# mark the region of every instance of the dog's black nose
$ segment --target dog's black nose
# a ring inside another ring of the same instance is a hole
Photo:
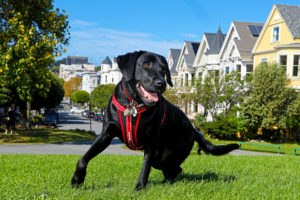
[[[160,80],[156,80],[154,84],[155,84],[156,88],[160,89],[164,88],[166,83],[165,82],[165,81]]]

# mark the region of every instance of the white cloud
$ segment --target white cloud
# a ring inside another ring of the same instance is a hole
[[[194,39],[199,39],[199,36],[195,34],[191,33],[184,33],[180,34],[181,36]]]
[[[99,65],[106,56],[113,57],[124,54],[128,52],[139,50],[145,50],[154,52],[162,55],[167,56],[170,48],[181,48],[183,42],[179,41],[161,41],[152,39],[153,35],[149,33],[131,32],[108,29],[104,28],[95,27],[87,27],[81,30],[73,31],[71,29],[71,39],[70,44],[67,48],[67,53],[61,57],[64,57],[69,55],[73,55],[88,56],[89,62],[94,64]]]
[[[96,23],[88,21],[80,20],[75,20],[70,22],[71,27],[83,27],[92,26],[96,25]]]

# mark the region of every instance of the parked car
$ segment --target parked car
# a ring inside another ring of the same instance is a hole
[[[94,118],[94,114],[95,116],[94,112],[88,111],[87,114],[87,118]]]
[[[81,114],[82,116],[87,117],[89,110],[85,110],[81,112]]]
[[[77,107],[74,107],[69,111],[73,114],[80,114],[83,110]]]
[[[95,113],[94,120],[97,121],[103,121],[104,117],[102,114],[98,113],[96,115]]]
[[[53,115],[47,115],[43,117],[43,124],[50,126],[53,125],[51,126],[56,126],[57,125],[57,121],[56,116],[52,114]]]

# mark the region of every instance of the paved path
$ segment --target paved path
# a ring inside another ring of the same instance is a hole
[[[93,141],[89,141],[87,142],[70,143],[52,144],[33,144],[11,145],[0,145],[0,154],[55,154],[74,154],[83,155],[88,149],[91,145]],[[142,155],[142,153],[138,151],[132,151],[123,147],[123,144],[117,139],[113,139],[113,140],[111,144],[106,150],[101,153],[105,154],[109,154],[130,155]]]
[[[83,155],[88,149],[92,145],[92,141],[87,142],[70,143],[52,144],[34,144],[12,145],[0,145],[0,154],[72,154]],[[123,144],[117,139],[113,139],[112,143],[107,149],[102,152],[102,154],[106,154],[129,155],[143,155],[143,153],[139,151],[132,151],[123,147]],[[229,153],[232,155],[237,155],[235,156],[246,155],[252,156],[256,155],[273,156],[278,156],[278,154],[263,153],[259,152],[255,152],[240,150],[236,150]]]

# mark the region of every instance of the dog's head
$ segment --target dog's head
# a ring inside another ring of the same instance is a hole
[[[170,73],[166,59],[162,56],[151,52],[143,51],[137,51],[139,52],[128,53],[124,55],[118,56],[117,61],[122,74],[125,80],[126,81],[135,83],[135,87],[134,89],[137,94],[141,99],[145,105],[153,106],[159,99],[159,94],[163,93],[166,89],[166,82],[171,86],[173,86],[171,79]]]

